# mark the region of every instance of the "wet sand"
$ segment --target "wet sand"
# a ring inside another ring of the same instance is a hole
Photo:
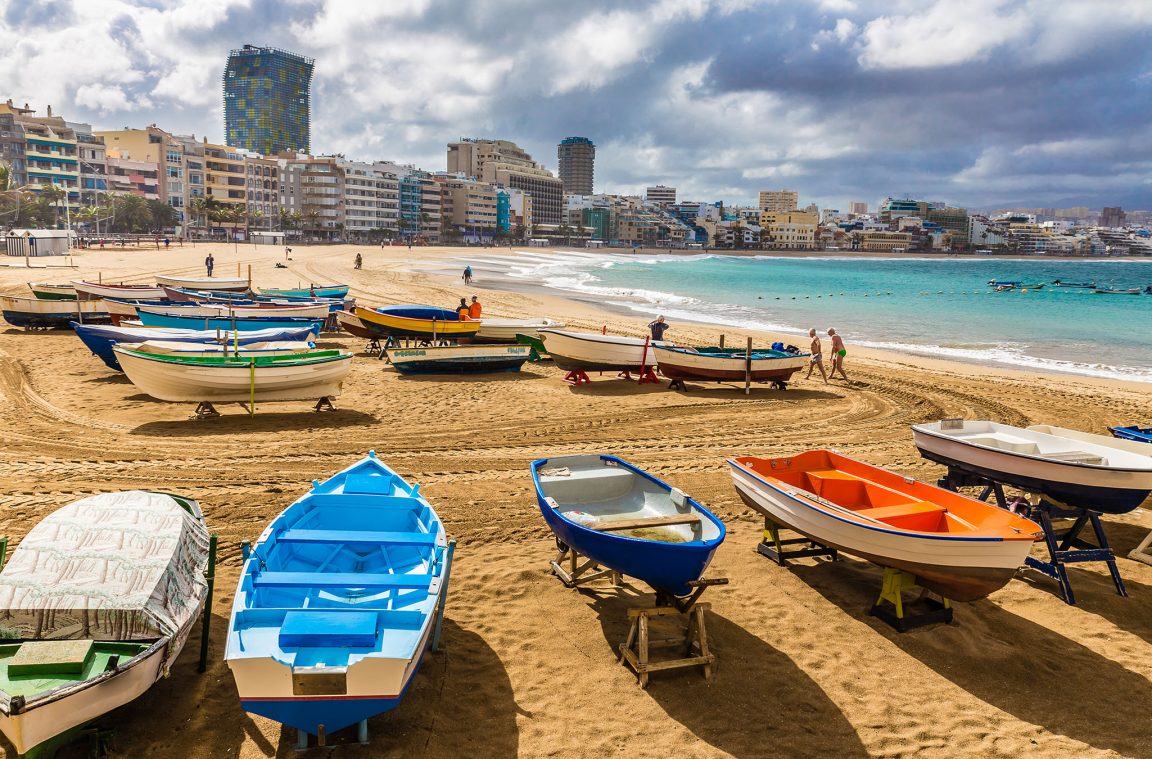
[[[70,332],[28,333],[0,326],[0,532],[17,540],[51,510],[97,491],[143,488],[183,493],[199,500],[221,544],[208,673],[196,674],[197,630],[168,679],[101,723],[116,727],[114,756],[293,757],[294,731],[242,712],[223,655],[225,628],[240,564],[240,541],[255,539],[269,520],[309,486],[374,450],[408,480],[418,482],[459,544],[441,653],[429,654],[399,709],[371,720],[369,748],[342,733],[330,757],[760,756],[1152,757],[1152,566],[1118,559],[1131,597],[1119,598],[1100,565],[1084,564],[1070,570],[1080,605],[1065,606],[1050,580],[1028,571],[986,600],[957,606],[955,623],[899,634],[865,613],[880,588],[881,569],[857,560],[803,560],[786,570],[755,554],[762,524],[735,496],[724,459],[736,455],[783,455],[823,446],[932,482],[943,470],[918,456],[907,425],[948,416],[983,417],[1013,424],[1048,423],[1102,432],[1106,425],[1150,420],[1148,385],[985,368],[869,351],[853,350],[847,368],[854,383],[799,382],[786,392],[695,384],[687,394],[597,376],[589,387],[570,388],[550,363],[527,365],[522,373],[476,378],[404,378],[375,358],[357,357],[335,413],[313,414],[309,402],[261,403],[254,417],[223,403],[219,420],[191,421],[192,404],[154,402],[93,358]],[[613,653],[627,633],[627,607],[652,600],[641,586],[625,593],[568,591],[546,570],[555,546],[535,506],[527,464],[535,458],[576,452],[611,452],[631,460],[710,505],[730,529],[709,573],[732,581],[710,592],[709,638],[719,659],[713,684],[693,670],[656,674],[645,691]],[[214,250],[219,276],[251,271],[260,286],[347,282],[364,305],[411,302],[451,306],[463,295],[479,294],[489,316],[548,315],[579,328],[641,334],[644,320],[541,292],[484,289],[419,267],[468,255],[466,250],[297,246],[285,269],[280,248],[196,245],[166,251],[90,251],[76,257],[77,269],[0,268],[0,292],[24,295],[24,282],[85,278],[144,283],[156,272],[202,276],[205,252]],[[1109,538],[1122,558],[1152,527],[1152,515],[1143,510],[1105,520]],[[719,329],[677,324],[669,338],[713,343]],[[358,338],[325,338],[323,344],[361,350]],[[724,328],[731,342],[742,345],[745,332]],[[357,249],[364,255],[364,270],[352,269]]]

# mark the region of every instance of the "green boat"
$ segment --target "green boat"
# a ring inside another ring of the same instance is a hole
[[[36,299],[45,300],[77,300],[77,293],[72,283],[62,284],[36,283],[27,283],[30,289]]]

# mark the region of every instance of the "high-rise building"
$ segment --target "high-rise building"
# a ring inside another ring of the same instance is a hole
[[[465,139],[447,145],[447,173],[473,177],[487,183],[524,191],[532,196],[533,225],[559,225],[562,219],[564,186],[560,179],[534,161],[530,155],[514,143],[502,140]],[[445,208],[445,225],[449,214]]]
[[[653,203],[670,205],[676,203],[677,193],[677,188],[660,185],[646,188],[646,200]]]
[[[780,190],[776,191],[763,191],[759,192],[759,207],[762,211],[766,211],[786,213],[792,211],[798,210],[798,193],[793,191],[785,190]]]
[[[314,63],[313,59],[274,48],[246,45],[230,52],[223,78],[226,142],[266,156],[274,156],[282,152],[310,153],[310,86]]]
[[[850,213],[853,215],[864,215],[868,214],[868,203],[865,201],[851,201],[850,206]]]
[[[1126,220],[1126,215],[1121,207],[1104,207],[1101,212],[1099,226],[1103,227],[1116,228],[1125,226]]]
[[[559,174],[565,193],[579,195],[593,195],[595,146],[591,140],[585,137],[568,137],[559,143],[557,151],[559,162]]]

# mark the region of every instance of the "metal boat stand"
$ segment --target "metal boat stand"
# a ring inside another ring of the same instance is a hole
[[[591,383],[591,380],[587,374],[583,369],[577,369],[569,371],[564,377],[563,381],[568,384],[575,386],[579,386]]]
[[[195,409],[193,419],[200,420],[219,417],[222,415],[215,409],[213,404],[209,402],[200,402]]]
[[[828,556],[834,561],[838,558],[837,549],[826,546],[806,537],[781,539],[780,535],[781,529],[786,529],[765,517],[764,531],[761,542],[757,546],[757,552],[769,558],[781,566],[787,566],[787,560],[807,557]],[[807,544],[809,548],[788,550],[786,546]]]
[[[309,750],[310,746],[310,734],[303,730],[298,729],[295,750],[301,752]],[[357,722],[357,741],[360,745],[365,746],[369,745],[367,719]],[[318,729],[316,747],[324,747],[328,746],[327,736],[324,725],[320,725]]]
[[[383,355],[383,348],[378,338],[372,337],[366,344],[364,350],[365,353],[370,356],[379,355]]]
[[[650,366],[641,366],[636,379],[637,384],[660,384],[660,380],[655,373],[654,367]],[[629,381],[633,381],[631,370],[626,370],[619,373],[616,377]]]
[[[316,412],[326,411],[335,413],[336,409],[330,397],[325,396],[320,398],[316,403],[312,409]]]
[[[926,625],[939,623],[950,624],[953,620],[953,611],[950,600],[942,597],[938,600],[928,595],[928,591],[917,584],[915,575],[893,568],[885,568],[881,593],[869,612],[873,616],[877,617],[901,633]],[[903,592],[909,590],[921,590],[920,598],[915,602],[924,608],[919,613],[911,614],[903,599]]]
[[[613,586],[620,586],[622,582],[622,575],[614,570],[600,568],[600,565],[590,558],[580,564],[581,555],[557,538],[556,542],[559,552],[556,559],[550,562],[551,572],[558,577],[566,587],[573,588],[604,578],[609,578]],[[567,558],[567,569],[563,566]]]
[[[630,628],[626,641],[620,645],[618,660],[635,670],[641,688],[646,688],[650,672],[690,667],[703,667],[705,680],[709,682],[713,679],[712,666],[717,658],[709,649],[704,612],[710,610],[710,603],[698,603],[699,596],[710,586],[728,584],[728,578],[710,578],[691,582],[694,591],[684,599],[658,593],[655,607],[629,609]],[[661,647],[680,648],[683,652],[680,658],[652,661],[651,649]],[[668,637],[652,638],[654,624],[674,628],[660,632]]]
[[[998,506],[1040,523],[1049,556],[1047,561],[1031,556],[1025,557],[1025,565],[1055,580],[1058,584],[1062,601],[1075,606],[1076,601],[1066,569],[1066,563],[1105,562],[1118,594],[1124,598],[1128,595],[1116,564],[1115,557],[1103,529],[1099,513],[1085,508],[1054,504],[1041,498],[1034,504],[1022,497],[1007,498],[1004,493],[1003,484],[965,470],[949,467],[947,474],[938,482],[938,486],[954,491],[963,486],[983,487],[979,500],[986,500],[993,495]],[[1072,519],[1072,526],[1059,530],[1052,524],[1052,519]],[[1096,544],[1086,541],[1079,535],[1090,525],[1095,536]]]

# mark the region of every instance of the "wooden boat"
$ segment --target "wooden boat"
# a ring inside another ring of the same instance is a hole
[[[1004,287],[1010,288],[1023,287],[1024,285],[1023,281],[1015,280],[1001,280],[993,279],[988,281],[988,286],[993,288]]]
[[[0,296],[0,312],[7,323],[15,327],[32,328],[58,328],[67,327],[71,322],[96,323],[109,323],[111,318],[103,301],[92,301],[76,300],[70,301]]]
[[[492,318],[485,317],[480,319],[480,327],[472,341],[479,343],[515,343],[518,334],[524,334],[532,336],[538,336],[538,330],[546,328],[563,328],[566,324],[546,318],[516,319]]]
[[[157,286],[166,286],[205,291],[220,291],[245,292],[250,289],[250,283],[248,279],[239,277],[232,278],[228,277],[181,277],[156,275]]]
[[[315,349],[315,342],[277,341],[253,342],[242,345],[234,345],[230,343],[200,343],[158,340],[148,340],[140,343],[124,343],[119,346],[130,351],[159,355],[167,355],[191,357],[228,356],[248,357],[276,355],[305,354]]]
[[[754,349],[750,355],[741,349],[711,347],[703,348],[691,348],[660,346],[652,346],[652,353],[662,375],[670,379],[725,381],[743,381],[749,374],[752,381],[761,382],[772,382],[783,388],[793,374],[809,364],[809,355],[766,349]]]
[[[1124,289],[1112,288],[1093,288],[1093,293],[1098,294],[1121,295],[1140,295],[1144,293],[1143,288],[1128,288]]]
[[[73,281],[72,285],[80,298],[94,299],[113,298],[123,300],[165,300],[165,294],[161,288],[154,286],[95,283],[84,281]]]
[[[1138,426],[1123,426],[1109,428],[1112,434],[1116,438],[1144,443],[1152,443],[1152,428],[1142,428]]]
[[[29,288],[33,294],[34,298],[44,300],[77,300],[77,295],[76,290],[72,284],[27,283]]]
[[[174,355],[156,355],[129,350],[120,346],[113,346],[114,353],[130,381],[146,394],[163,401],[228,402],[307,400],[338,397],[341,393],[342,383],[350,370],[352,353],[342,350],[313,351],[309,353],[254,357],[186,357]]]
[[[264,296],[275,298],[319,298],[344,299],[351,288],[347,285],[315,286],[304,288],[259,288],[258,294]]]
[[[672,347],[670,342],[652,342],[647,347],[645,338],[567,331],[551,329],[541,329],[538,334],[558,367],[566,371],[578,370],[591,371],[626,371],[639,369],[642,363],[652,367],[656,363],[653,346]]]
[[[288,317],[281,317],[277,315],[232,317],[228,316],[184,316],[176,312],[162,313],[138,312],[139,319],[144,326],[206,330],[219,329],[223,331],[246,331],[266,329],[280,329],[298,327],[311,327],[317,335],[325,324],[326,318]]]
[[[193,500],[157,493],[131,491],[90,496],[49,514],[26,535],[0,574],[0,614],[4,619],[0,642],[0,727],[20,756],[64,732],[93,720],[141,696],[168,671],[180,653],[205,602],[207,587],[204,577],[210,541],[198,504]]]
[[[376,336],[433,339],[456,339],[474,336],[480,327],[480,321],[460,321],[455,311],[428,306],[406,305],[380,307],[374,310],[356,306],[353,313]]]
[[[122,321],[138,318],[137,306],[165,306],[176,308],[191,304],[172,303],[168,301],[148,300],[124,300],[107,298],[102,300],[107,308],[113,325],[119,327]]]
[[[174,302],[183,302],[201,304],[227,304],[231,303],[250,306],[259,306],[263,304],[272,304],[285,306],[326,305],[332,311],[345,309],[346,303],[344,299],[319,297],[313,298],[291,297],[287,296],[275,297],[245,292],[207,291],[185,289],[166,286],[162,288],[169,299]]]
[[[418,347],[414,348],[390,348],[386,350],[387,358],[396,370],[405,374],[450,374],[473,373],[518,372],[524,363],[530,358],[531,348],[524,345],[470,345]]]
[[[1042,534],[1040,526],[1010,511],[825,450],[813,450],[793,457],[777,458],[742,457],[728,460],[737,493],[746,504],[776,524],[789,528],[819,543],[916,576],[922,586],[956,602],[980,599],[1004,586],[1023,563],[1033,542]]]
[[[992,422],[956,419],[912,426],[915,445],[925,458],[1038,494],[1057,504],[1111,514],[1126,513],[1138,507],[1152,491],[1152,458],[1085,441]]]
[[[371,453],[363,460],[319,484],[273,519],[246,556],[232,611],[225,654],[245,710],[312,734],[329,734],[397,707],[416,673],[433,634],[437,610],[445,602],[451,557],[442,523],[426,498]]]
[[[370,330],[364,324],[355,314],[347,311],[336,311],[336,318],[337,322],[343,330],[354,336],[366,339],[374,339],[378,334]]]
[[[1058,279],[1052,282],[1055,287],[1064,288],[1091,289],[1095,289],[1097,286],[1095,282],[1064,282]]]
[[[156,340],[186,342],[196,344],[224,344],[244,346],[253,343],[284,341],[311,342],[316,335],[310,327],[305,327],[237,332],[214,330],[205,331],[140,327],[136,328],[101,325],[89,325],[72,322],[72,326],[76,334],[89,350],[110,368],[116,371],[122,371],[112,347],[116,344],[128,344]]]
[[[170,304],[143,304],[136,307],[136,314],[146,311],[153,314],[162,314],[171,313],[178,316],[213,317],[229,317],[234,316],[251,317],[260,317],[273,316],[277,318],[291,317],[300,318],[326,319],[329,313],[328,305],[300,305],[265,303],[248,305],[236,304]]]
[[[691,592],[688,583],[700,579],[726,534],[724,524],[696,500],[641,469],[615,456],[594,454],[557,457],[533,461],[531,468],[538,505],[545,520],[560,542],[602,565],[647,583],[659,592],[681,597]]]

